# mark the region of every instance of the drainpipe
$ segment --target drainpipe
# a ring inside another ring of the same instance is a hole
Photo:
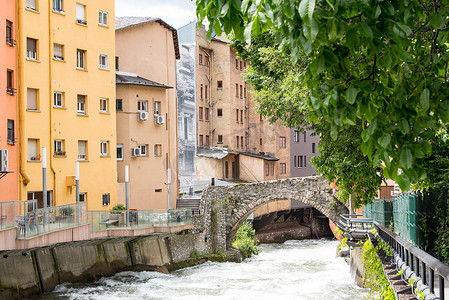
[[[51,23],[51,17],[52,13],[49,9],[48,16],[48,23],[49,29],[48,33],[49,33],[48,37],[49,43],[48,47],[49,51],[48,50],[49,56],[49,94],[49,107],[48,105],[49,111],[49,130],[50,134],[49,139],[50,139],[49,144],[50,156],[49,154],[50,160],[50,168],[53,174],[53,190],[54,190],[50,205],[53,206],[53,199],[56,195],[56,173],[53,166],[53,158],[51,146],[52,145],[53,137],[52,125],[53,121],[53,112],[52,97],[51,93],[52,89],[52,40],[51,36],[52,32]],[[48,8],[51,8],[52,0],[48,0]]]
[[[27,162],[27,158],[24,154],[25,152],[22,147],[24,147],[27,145],[25,135],[25,120],[26,102],[24,99],[24,88],[21,83],[21,81],[24,77],[24,73],[23,66],[21,62],[24,58],[20,45],[26,45],[26,43],[22,43],[23,25],[23,13],[24,9],[22,1],[18,1],[18,5],[17,16],[18,24],[16,32],[17,42],[16,46],[18,55],[17,60],[17,66],[18,70],[17,83],[19,93],[18,94],[18,112],[19,124],[18,128],[19,140],[19,159],[20,163],[19,166],[23,184],[19,184],[20,190],[20,194],[19,198],[22,198],[22,194],[26,185],[30,182],[30,177],[26,169]]]

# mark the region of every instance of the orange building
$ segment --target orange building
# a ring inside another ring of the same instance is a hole
[[[0,1],[0,21],[6,29],[0,29],[0,127],[0,202],[18,200],[18,157],[17,134],[17,82],[16,78],[17,64],[16,25],[16,1]]]

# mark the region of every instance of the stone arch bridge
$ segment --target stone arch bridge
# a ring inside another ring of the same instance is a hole
[[[313,207],[322,213],[336,224],[340,214],[348,213],[346,206],[336,199],[334,194],[334,190],[330,188],[327,180],[319,176],[310,176],[312,177],[293,178],[263,182],[226,186],[210,186],[204,192],[200,204],[201,217],[197,221],[195,226],[198,231],[204,232],[206,241],[209,245],[211,251],[225,250],[231,247],[232,242],[238,229],[251,213],[260,207],[272,201],[286,199],[299,201]],[[335,200],[334,205],[330,205],[330,200]]]

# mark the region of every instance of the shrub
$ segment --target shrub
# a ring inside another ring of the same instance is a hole
[[[257,255],[261,250],[257,247],[258,241],[255,237],[255,231],[252,226],[251,222],[245,221],[242,225],[237,232],[234,242],[232,244],[233,247],[239,250],[244,258],[248,258],[253,254]]]

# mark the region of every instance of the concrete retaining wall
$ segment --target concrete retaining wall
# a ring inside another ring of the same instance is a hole
[[[206,249],[203,234],[188,234],[184,235],[165,234],[134,237],[105,238],[51,245],[46,247],[23,250],[15,250],[0,252],[0,299],[20,299],[35,296],[44,292],[52,291],[56,285],[65,282],[90,282],[105,276],[109,276],[124,270],[155,270],[159,267],[167,266],[174,262],[178,262],[188,259],[193,249],[201,252]]]

